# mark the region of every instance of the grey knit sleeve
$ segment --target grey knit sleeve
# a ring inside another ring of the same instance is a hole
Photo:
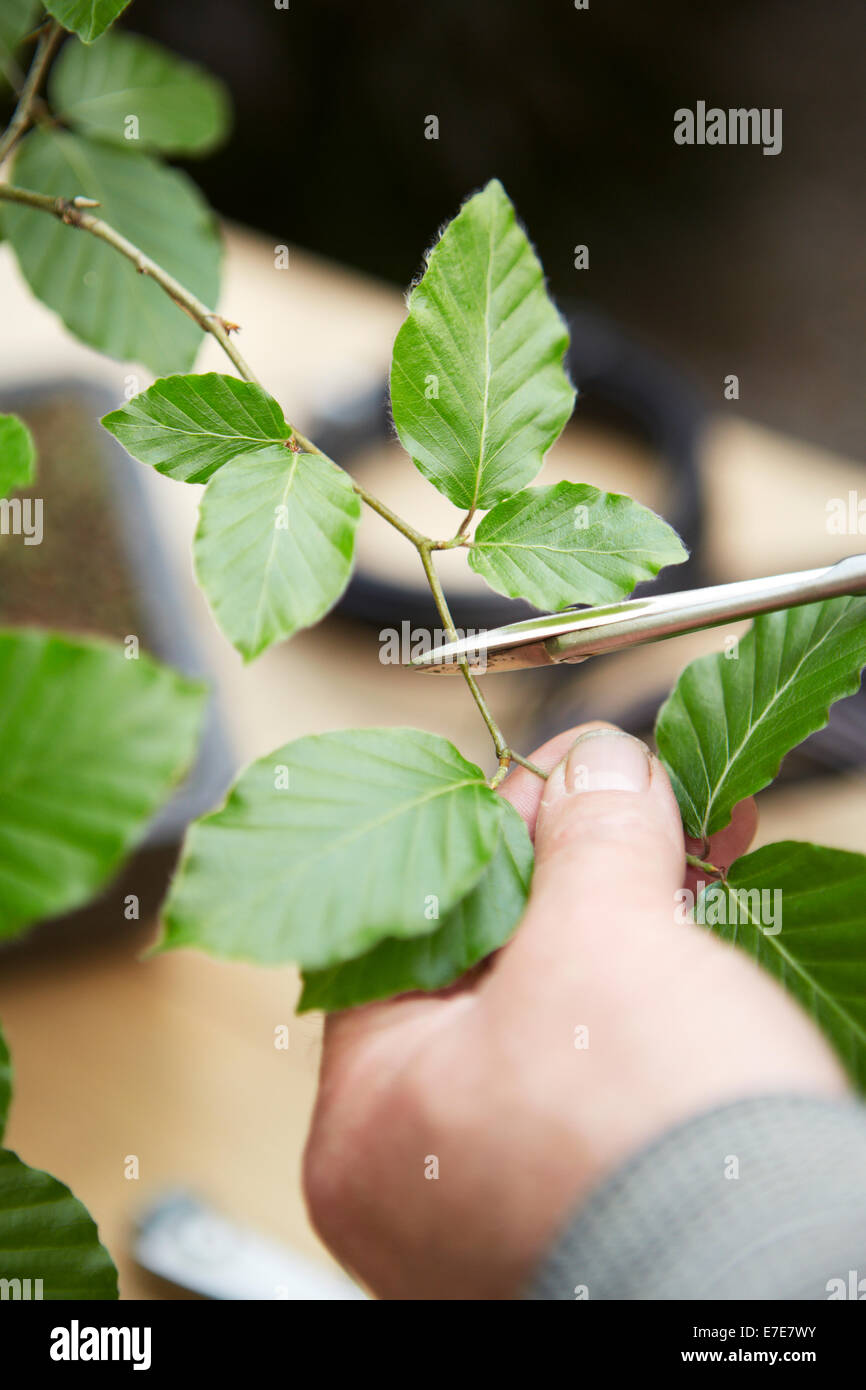
[[[815,1300],[866,1297],[866,1108],[853,1101],[833,1101],[791,1096],[746,1099],[703,1114],[675,1128],[630,1159],[587,1200],[549,1252],[524,1297],[535,1300],[686,1300],[768,1299]]]

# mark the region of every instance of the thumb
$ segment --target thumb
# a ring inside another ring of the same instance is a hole
[[[654,926],[674,928],[674,895],[683,883],[685,850],[680,815],[667,775],[660,763],[640,741],[612,727],[593,727],[581,733],[547,780],[538,813],[535,835],[536,864],[528,910],[518,934],[501,954],[501,973],[538,981],[537,970],[586,973],[586,952],[597,946],[608,959],[637,944],[652,915]]]

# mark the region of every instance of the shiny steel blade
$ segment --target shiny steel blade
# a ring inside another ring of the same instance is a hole
[[[474,674],[581,662],[589,657],[766,613],[841,596],[866,593],[866,555],[856,555],[823,568],[749,580],[671,594],[626,600],[616,604],[544,615],[434,648],[408,663],[416,669],[435,674],[458,672],[463,659]]]

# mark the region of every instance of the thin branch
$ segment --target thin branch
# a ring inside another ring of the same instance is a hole
[[[35,54],[10,123],[0,139],[0,166],[3,163],[32,124],[39,91],[49,66],[64,35],[64,31],[58,23],[52,22],[41,33]]]
[[[215,338],[245,380],[258,383],[255,374],[230,339],[230,331],[227,322],[204,304],[178,281],[119,232],[87,209],[93,206],[93,200],[80,198],[57,198],[8,184],[0,184],[0,199],[16,203],[49,213],[68,225],[86,231],[112,247],[132,263],[138,272],[152,279],[204,330]]]
[[[692,854],[686,853],[686,862],[689,866],[714,875],[725,882],[725,872],[723,868],[714,865]]]
[[[543,780],[547,780],[549,774],[528,759],[510,749],[510,759],[532,772]]]
[[[471,544],[470,540],[464,535],[458,533],[457,535],[449,539],[437,540],[432,540],[429,542],[431,550],[447,550],[459,547],[465,547]]]
[[[466,534],[477,509],[477,504],[473,504],[461,522],[455,535],[452,542],[454,544],[464,544],[468,543]]]
[[[465,660],[459,660],[460,670],[491,735],[499,762],[499,769],[489,784],[494,787],[501,781],[511,762],[515,762],[531,771],[544,781],[548,775],[542,769],[510,748]],[[418,548],[431,592],[448,636],[452,641],[457,640],[457,633],[444,592],[433,562],[432,550],[436,548],[435,542],[425,541]]]
[[[496,772],[487,785],[494,791],[504,779],[509,770],[513,755],[508,752],[499,757],[499,766]]]
[[[511,756],[507,743],[501,730],[495,720],[465,660],[459,662],[461,672],[492,737],[497,755],[501,761]],[[433,563],[430,542],[419,545],[419,552],[433,598],[448,635],[452,641],[457,640],[457,634],[444,593]]]

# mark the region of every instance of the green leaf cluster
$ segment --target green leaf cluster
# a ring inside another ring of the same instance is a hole
[[[221,249],[214,217],[188,175],[164,165],[156,155],[201,155],[223,141],[229,128],[229,104],[223,85],[204,71],[132,33],[102,33],[126,6],[114,0],[58,0],[48,9],[79,38],[68,38],[49,76],[47,99],[57,124],[45,124],[24,137],[14,156],[14,179],[21,187],[53,197],[84,197],[98,202],[98,216],[210,306],[218,297]],[[196,356],[203,331],[192,319],[182,316],[160,287],[103,241],[82,232],[72,240],[68,226],[20,203],[4,205],[3,228],[30,288],[80,340],[118,359],[139,361],[156,373],[187,370]]]
[[[195,944],[221,955],[273,962],[295,960],[305,971],[304,1007],[338,1007],[412,988],[431,989],[448,983],[507,939],[523,910],[531,868],[531,847],[521,819],[489,789],[483,774],[443,740],[409,730],[370,730],[296,741],[255,764],[242,776],[223,809],[193,827],[165,913],[165,948]],[[621,594],[685,552],[664,523],[632,502],[574,485],[509,495],[534,475],[571,410],[574,394],[561,367],[567,332],[545,292],[540,266],[500,185],[494,183],[468,203],[440,239],[395,345],[392,393],[396,426],[419,467],[454,501],[472,510],[499,503],[479,529],[469,561],[496,584],[552,606]],[[327,459],[299,449],[277,403],[256,385],[210,374],[169,376],[106,417],[103,423],[137,459],[180,481],[206,483],[195,547],[196,570],[220,626],[246,659],[319,619],[348,583],[360,504],[347,476]],[[432,370],[443,390],[418,397],[411,384],[429,381]],[[413,442],[432,439],[436,456]]]
[[[531,847],[521,820],[449,742],[414,730],[366,730],[297,740],[247,769],[221,809],[192,828],[166,908],[163,948],[197,945],[222,956],[301,965],[305,982],[300,1008],[340,1008],[404,991],[442,988],[503,943],[521,916],[531,873]],[[419,472],[465,514],[449,544],[464,546],[470,567],[499,592],[546,609],[617,601],[687,553],[667,523],[631,499],[577,482],[532,485],[571,412],[575,394],[564,369],[568,331],[547,294],[541,264],[496,179],[467,201],[431,250],[394,346],[390,394],[396,432]],[[246,661],[316,621],[338,600],[350,577],[359,511],[358,490],[337,466],[296,439],[278,404],[260,386],[218,374],[188,375],[200,330],[166,321],[173,308],[102,245],[89,243],[73,258],[60,251],[61,229],[16,206],[7,214],[6,229],[32,287],[84,341],[169,374],[105,419],[105,425],[135,457],[178,481],[206,484],[195,543],[196,572],[222,629]],[[155,163],[152,154],[201,154],[223,138],[227,124],[226,94],[207,74],[130,35],[109,35],[94,49],[68,46],[51,77],[50,100],[67,129],[30,134],[16,156],[19,179],[38,191],[98,197],[108,220],[208,303],[214,299],[219,254],[210,217],[182,176]],[[866,599],[841,599],[759,619],[732,661],[716,655],[691,664],[660,713],[656,734],[689,832],[703,842],[726,824],[737,801],[768,785],[786,752],[826,721],[831,703],[853,692],[866,659]],[[857,895],[862,859],[801,844],[773,847],[738,861],[715,889],[734,903],[778,886],[791,901],[785,937],[747,918],[726,934],[766,964],[812,1012],[862,1082],[863,980]],[[114,0],[59,0],[51,10],[89,45],[124,7]],[[33,454],[16,421],[0,420],[0,479],[7,490],[30,481]],[[0,40],[19,34],[27,6],[19,0]],[[136,115],[137,152],[129,150],[129,115]]]
[[[532,848],[522,820],[446,740],[413,730],[379,729],[299,739],[256,763],[242,775],[223,808],[193,826],[165,909],[163,949],[195,945],[222,956],[272,963],[293,961],[304,970],[302,1009],[344,1007],[401,992],[442,988],[504,943],[521,917],[531,876]],[[468,516],[463,528],[469,563],[496,588],[548,608],[618,598],[686,553],[667,524],[632,500],[579,484],[527,488],[572,410],[574,393],[562,367],[568,331],[546,293],[540,264],[500,184],[494,181],[466,203],[431,253],[395,345],[390,387],[397,434],[424,475]],[[246,659],[316,620],[337,600],[348,579],[359,505],[349,479],[326,458],[299,450],[279,405],[258,386],[211,374],[167,377],[104,418],[105,427],[139,460],[180,481],[206,483],[195,546],[196,571],[221,628]],[[490,508],[471,538],[465,532],[473,515]]]
[[[216,373],[163,378],[122,408],[105,416],[102,423],[135,457],[177,480],[206,483],[193,551],[196,572],[221,629],[247,661],[273,644],[320,620],[341,596],[351,574],[360,503],[347,474],[325,457],[301,450],[292,440],[292,432],[278,404],[260,386]]]
[[[430,254],[426,272],[411,295],[408,318],[395,339],[391,384],[394,425],[417,466],[450,500],[472,512],[492,506],[467,544],[469,564],[497,590],[549,609],[621,598],[662,567],[687,558],[680,540],[665,522],[631,499],[572,482],[515,491],[534,476],[573,408],[574,393],[562,367],[568,332],[546,293],[540,264],[501,185],[495,181],[467,201]],[[329,461],[308,453],[285,454],[293,433],[278,404],[260,386],[217,374],[168,376],[102,421],[133,456],[177,480],[207,483],[195,545],[195,567],[219,625],[246,660],[321,618],[342,594],[350,574],[359,506],[348,479]]]
[[[679,538],[661,519],[631,499],[576,483],[527,488],[572,413],[575,393],[563,367],[569,331],[547,294],[541,265],[501,184],[495,179],[467,201],[428,256],[425,272],[409,297],[408,315],[395,340],[391,373],[392,411],[398,436],[420,472],[471,519],[477,511],[488,511],[467,543],[470,565],[497,591],[549,610],[621,599],[664,566],[688,558]]]
[[[166,909],[164,947],[198,945],[218,954],[266,962],[295,961],[304,973],[301,1009],[345,1007],[402,992],[442,988],[503,943],[520,918],[531,872],[531,847],[520,819],[444,741],[409,730],[369,730],[300,740],[253,765],[238,782],[225,807],[193,828]],[[574,482],[528,487],[570,414],[574,394],[562,367],[568,333],[546,293],[540,264],[500,184],[494,181],[467,202],[431,251],[394,347],[390,392],[397,433],[421,473],[467,515],[457,532],[471,567],[500,592],[548,609],[616,601],[687,554],[670,526],[631,499]],[[134,456],[178,480],[207,483],[196,541],[196,569],[222,628],[246,658],[319,618],[347,583],[357,511],[349,482],[327,459],[286,449],[293,435],[277,403],[256,386],[212,375],[168,377],[103,421]],[[831,702],[855,691],[866,656],[866,599],[839,599],[758,619],[732,660],[717,654],[692,663],[660,712],[656,735],[690,833],[704,841],[725,825],[737,801],[768,785],[786,752],[826,721]],[[848,982],[832,963],[836,934],[824,932],[821,958],[829,969],[809,973],[799,938],[780,943],[749,924],[733,935],[788,983],[841,1048]],[[807,878],[819,857],[827,880],[852,862],[806,845],[793,864]],[[724,892],[734,893],[770,861],[761,851],[732,867]],[[856,1017],[845,1034],[846,1062],[858,1076]],[[290,501],[292,521],[282,538],[274,533],[271,516]],[[843,893],[826,880],[815,909],[825,911]],[[846,938],[848,953],[865,958],[853,931]]]

